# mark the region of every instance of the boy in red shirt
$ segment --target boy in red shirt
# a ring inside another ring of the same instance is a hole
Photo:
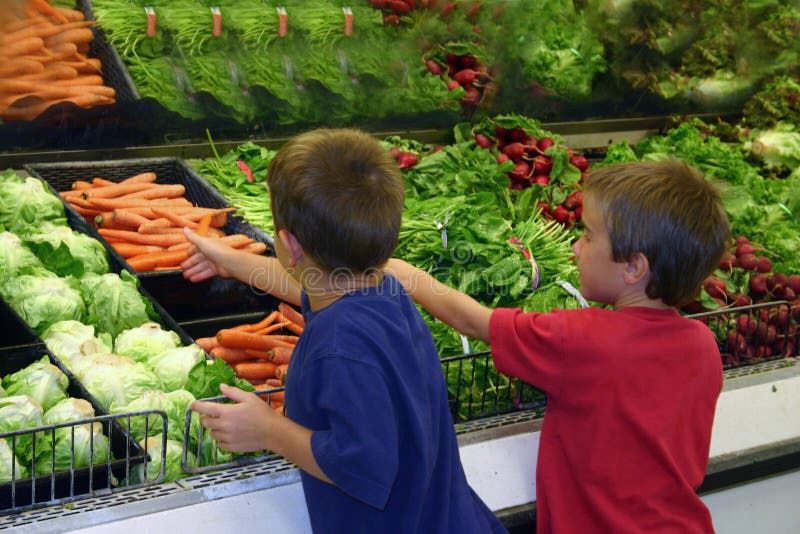
[[[438,318],[466,335],[489,342],[497,370],[539,387],[547,393],[547,406],[542,428],[537,469],[537,533],[713,533],[710,513],[695,492],[705,476],[716,402],[722,386],[721,359],[714,336],[703,323],[681,317],[675,308],[697,296],[703,280],[714,270],[729,238],[730,228],[718,193],[700,172],[676,160],[656,162],[635,162],[594,170],[587,179],[583,196],[584,233],[573,246],[578,265],[582,293],[587,299],[612,306],[613,310],[598,307],[527,314],[518,309],[490,309],[397,259],[388,265],[415,300]]]

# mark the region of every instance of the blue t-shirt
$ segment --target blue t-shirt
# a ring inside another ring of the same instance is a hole
[[[381,285],[349,293],[317,312],[310,311],[306,294],[302,295],[306,328],[293,353],[287,377],[285,406],[290,419],[312,430],[311,446],[316,461],[335,486],[300,472],[311,523],[314,532],[483,533],[507,531],[468,485],[460,460],[441,363],[427,325],[396,279],[386,274]]]

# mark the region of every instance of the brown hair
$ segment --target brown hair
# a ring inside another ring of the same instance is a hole
[[[642,253],[649,261],[651,278],[646,288],[647,297],[661,299],[666,305],[679,306],[696,297],[703,281],[717,266],[730,236],[729,223],[717,190],[700,171],[678,160],[669,159],[661,161],[647,161],[626,163],[593,170],[587,178],[584,194],[597,201],[605,228],[609,235],[614,261],[628,261],[637,253]]]
[[[399,168],[389,152],[382,147],[376,139],[365,133],[354,129],[317,129],[296,136],[281,148],[270,164],[267,175],[275,230],[287,229],[298,239],[306,253],[322,268],[332,271],[340,269],[363,272],[380,266],[391,257],[397,245],[404,200],[404,186]]]

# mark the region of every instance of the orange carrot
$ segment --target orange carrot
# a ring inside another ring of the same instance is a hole
[[[56,12],[69,21],[73,22],[77,21],[81,21],[85,18],[82,12],[78,10],[72,9],[64,8],[53,6]]]
[[[247,353],[246,349],[225,347],[224,346],[216,345],[210,351],[211,355],[222,359],[230,365],[245,362],[249,362],[258,358]]]
[[[81,190],[93,188],[93,184],[87,181],[83,180],[76,180],[72,185],[72,192],[78,193]],[[64,193],[70,193],[70,191],[65,191]]]
[[[261,335],[229,329],[222,329],[217,334],[217,339],[220,345],[236,348],[246,348],[264,350],[270,349],[279,346],[290,346],[290,344],[267,335]]]
[[[133,183],[125,184],[115,183],[112,185],[107,185],[102,187],[98,187],[82,192],[81,196],[83,199],[106,198],[113,198],[122,196],[131,192],[139,191],[151,187],[151,184],[141,183]]]
[[[240,325],[245,327],[244,330],[252,332],[268,326],[274,323],[280,313],[277,311],[273,311],[262,319],[256,323],[245,325]]]
[[[103,187],[107,186],[116,185],[116,182],[111,181],[100,177],[94,177],[91,182],[94,187]]]
[[[67,23],[69,20],[58,10],[52,6],[45,0],[26,0],[26,7],[30,10],[52,18],[61,23]]]
[[[47,69],[34,74],[27,74],[16,76],[16,80],[39,82],[49,82],[55,84],[60,84],[66,81],[72,81],[78,78],[78,74],[77,70],[71,67],[56,63],[48,65]]]
[[[98,231],[102,237],[121,240],[139,244],[167,247],[180,243],[187,242],[185,235],[181,234],[142,234],[132,231],[117,230],[100,228]]]
[[[275,349],[268,350],[246,349],[234,349],[237,350],[244,350],[245,354],[247,354],[251,359],[267,361],[270,361],[271,355],[271,351]]]
[[[215,335],[214,337],[205,337],[195,338],[195,343],[208,353],[214,348],[218,346]]]
[[[105,211],[109,211],[120,208],[144,207],[149,209],[155,206],[163,208],[169,206],[181,206],[192,205],[189,201],[184,198],[164,199],[147,199],[121,197],[112,199],[91,198],[91,206]],[[124,184],[127,185],[135,185],[133,184]]]
[[[272,349],[271,354],[270,361],[278,365],[287,364],[290,362],[293,352],[293,348],[280,347],[276,347]]]
[[[162,217],[170,221],[174,226],[179,228],[188,227],[193,229],[197,229],[199,225],[198,224],[172,212],[169,210],[164,210],[154,206],[153,211],[157,216]]]
[[[287,303],[281,302],[278,306],[278,310],[289,320],[298,325],[304,328],[305,322],[303,316]]]
[[[197,230],[198,235],[203,236],[203,237],[208,236],[212,218],[211,214],[207,214],[202,217],[197,225]],[[192,222],[190,221],[187,220],[187,222]]]
[[[274,371],[275,378],[279,379],[284,385],[287,376],[289,364],[281,364],[276,367]]]
[[[244,362],[233,365],[236,375],[241,378],[249,380],[265,380],[269,378],[275,377],[276,365],[269,362]]]
[[[145,222],[143,222],[138,228],[139,233],[156,233],[156,229],[173,227],[172,223],[166,218],[148,219],[145,218]]]
[[[181,184],[149,184],[152,186],[144,190],[127,195],[128,198],[140,198],[144,199],[167,198],[171,198],[182,197],[185,193],[185,186]]]
[[[53,84],[60,87],[71,86],[102,86],[104,82],[102,76],[95,74],[81,75],[79,76],[76,70],[70,67],[66,67],[74,72],[76,76],[66,77],[62,77],[53,81]]]
[[[134,175],[123,180],[119,183],[152,183],[156,181],[157,177],[154,172],[147,172]]]
[[[143,224],[148,224],[150,220],[136,213],[122,209],[116,209],[111,211],[111,215],[114,222],[125,226],[129,226],[136,229],[140,228]]]
[[[178,265],[188,257],[187,251],[160,251],[158,252],[146,253],[126,258],[126,261],[130,267],[139,272],[146,271],[152,271],[159,267],[173,267]],[[162,234],[166,236],[171,234]]]
[[[45,38],[44,41],[44,46],[51,48],[62,43],[73,43],[77,44],[82,43],[90,43],[94,38],[94,33],[88,28],[73,28]]]
[[[4,43],[0,48],[0,56],[10,58],[38,52],[44,49],[45,43],[40,37],[28,37],[16,41]]]
[[[300,337],[295,335],[279,334],[271,334],[271,337],[275,338],[288,344],[292,346],[296,345]]]
[[[292,324],[290,321],[286,321],[282,322],[278,322],[268,326],[255,330],[251,330],[251,332],[256,333],[262,335],[270,334],[275,331],[280,330],[287,327]]]
[[[99,59],[95,58],[85,58],[87,59],[67,60],[62,60],[61,64],[69,66],[76,69],[79,74],[94,74],[102,72],[102,65]]]
[[[115,243],[112,246],[117,253],[124,258],[129,258],[140,255],[158,252],[163,252],[166,250],[161,247],[150,245],[140,245],[132,243],[121,242]]]
[[[39,62],[22,58],[10,58],[5,60],[0,65],[0,77],[12,77],[24,74],[32,74],[44,72],[44,65]]]

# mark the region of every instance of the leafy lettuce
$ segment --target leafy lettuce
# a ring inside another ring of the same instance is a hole
[[[65,211],[62,201],[50,192],[40,180],[31,177],[23,178],[10,168],[0,174],[0,228],[22,235],[36,231],[45,220],[61,224],[66,224]]]
[[[96,326],[100,332],[107,333],[114,337],[124,330],[137,327],[148,321],[157,317],[151,303],[140,293],[137,279],[124,269],[119,275],[115,273],[108,273],[101,275],[90,273],[81,278],[80,285],[87,311],[86,322]]]
[[[25,237],[25,243],[50,270],[61,276],[71,275],[76,277],[80,277],[87,273],[103,274],[109,272],[109,264],[106,250],[100,242],[88,235],[74,231],[69,226],[55,224],[46,221],[39,227],[38,231],[31,233]]]
[[[59,321],[68,320],[83,320],[86,310],[84,300],[79,290],[80,285],[77,280],[71,277],[61,278],[51,272],[44,269],[36,269],[27,274],[23,274],[9,280],[0,287],[0,294],[11,307],[38,333],[45,331],[49,326]]]

